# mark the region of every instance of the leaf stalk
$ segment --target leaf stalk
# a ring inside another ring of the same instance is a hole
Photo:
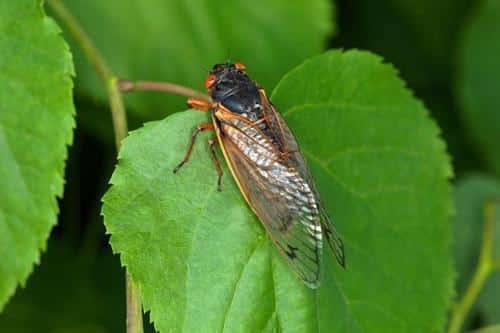
[[[499,261],[493,259],[492,255],[494,232],[495,208],[496,201],[488,201],[484,207],[484,222],[482,243],[479,257],[479,261],[471,281],[468,286],[464,294],[460,300],[454,307],[451,317],[447,333],[460,333],[465,319],[490,274],[500,268]]]
[[[209,96],[196,90],[183,86],[169,82],[143,81],[135,81],[120,79],[118,82],[118,86],[122,92],[137,91],[157,91],[170,93],[174,94],[181,95],[188,97],[200,98],[206,100],[210,100]]]

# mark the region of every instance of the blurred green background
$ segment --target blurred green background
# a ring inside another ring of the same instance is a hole
[[[201,89],[206,68],[229,57],[247,63],[250,74],[270,91],[282,75],[306,58],[329,48],[359,48],[377,53],[397,68],[409,87],[431,112],[441,128],[455,169],[457,211],[454,248],[457,257],[458,295],[462,292],[474,266],[479,247],[482,219],[480,212],[486,199],[500,194],[500,63],[500,2],[472,0],[338,0],[329,4],[325,1],[311,1],[309,10],[293,5],[283,16],[267,17],[280,2],[260,2],[251,6],[237,2],[239,16],[235,16],[230,5],[215,7],[206,2],[204,6],[168,5],[157,12],[156,7],[173,1],[118,2],[68,1],[67,5],[95,40],[118,75],[135,79],[168,80]],[[47,250],[25,287],[19,290],[0,316],[0,332],[121,332],[125,327],[124,273],[117,256],[112,255],[100,214],[100,202],[115,163],[115,153],[109,115],[102,87],[68,37],[74,53],[77,73],[75,96],[77,111],[77,126],[66,169],[65,196],[60,202],[59,221],[51,236]],[[184,98],[138,93],[127,97],[131,129],[139,127],[145,120],[159,119],[170,113],[183,110]],[[497,272],[490,280],[467,324],[468,330],[500,322],[500,279]],[[288,45],[284,40],[308,40],[307,45]],[[187,69],[182,66],[183,56],[196,66]],[[254,21],[263,28],[253,30]],[[288,30],[275,28],[285,23]],[[206,25],[212,29],[194,31]],[[231,49],[231,40],[239,46]],[[219,39],[225,33],[227,40]]]

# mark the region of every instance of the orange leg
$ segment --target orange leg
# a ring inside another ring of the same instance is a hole
[[[211,154],[213,160],[215,165],[218,176],[217,183],[217,190],[221,192],[221,184],[223,173],[220,163],[215,151],[215,146],[218,142],[216,138],[214,137],[208,141]]]
[[[209,101],[205,99],[190,97],[187,101],[188,108],[189,107],[197,110],[204,111],[208,111],[212,109],[213,108],[213,104]]]
[[[173,172],[176,173],[189,159],[191,155],[192,151],[197,135],[201,132],[208,130],[214,130],[213,123],[209,122],[210,123],[205,123],[198,125],[194,131],[192,132],[191,137],[188,148],[182,161],[174,168]]]

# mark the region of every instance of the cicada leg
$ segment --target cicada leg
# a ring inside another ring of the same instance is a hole
[[[208,141],[209,146],[212,158],[214,162],[216,170],[218,175],[217,184],[217,190],[221,192],[221,184],[223,173],[219,160],[216,154],[215,147],[215,146],[218,142],[216,138],[214,137]]]
[[[191,108],[206,112],[214,108],[214,104],[210,101],[210,97],[189,88],[166,82],[142,81],[132,81],[120,79],[117,83],[119,89],[123,92],[142,90],[153,91],[157,91],[180,94],[183,95],[188,96],[187,105]],[[182,166],[189,161],[196,139],[197,135],[201,132],[215,129],[211,122],[198,125],[192,133],[188,148],[182,161],[174,168],[173,172],[177,173]],[[218,176],[217,185],[218,191],[221,191],[221,181],[223,173],[218,159],[215,150],[216,139],[210,139],[208,142],[212,158],[214,162]]]
[[[197,135],[201,132],[214,129],[214,124],[210,122],[201,124],[193,131],[189,145],[186,153],[183,160],[178,164],[174,170],[174,174],[189,160]],[[191,108],[202,111],[209,111],[212,107],[212,103],[204,99],[196,98],[192,97],[187,100],[187,105]],[[211,140],[209,140],[209,144],[212,155],[212,158],[216,158]],[[219,172],[220,166],[217,160],[216,165],[218,174]]]
[[[187,162],[188,162],[192,152],[194,144],[195,144],[196,138],[199,133],[208,130],[212,130],[214,129],[213,125],[210,121],[209,123],[205,123],[198,125],[192,133],[188,148],[182,161],[174,168],[173,172],[175,173]]]
[[[188,98],[187,103],[188,107],[198,110],[203,111],[208,111],[212,109],[213,108],[213,104],[209,101],[205,99],[204,99],[192,97]]]

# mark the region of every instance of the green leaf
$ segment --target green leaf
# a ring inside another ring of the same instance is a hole
[[[56,198],[61,196],[63,188],[63,173],[67,150],[66,146],[71,143],[74,111],[72,100],[72,80],[73,68],[71,55],[66,44],[59,34],[59,29],[54,22],[43,14],[40,1],[30,0],[2,1],[0,5],[0,190],[0,273],[0,311],[19,283],[23,284],[32,270],[33,264],[39,261],[40,252],[44,247],[50,231],[56,220],[58,211]]]
[[[461,297],[470,282],[478,261],[482,241],[484,221],[484,209],[486,204],[493,200],[500,200],[500,182],[493,177],[479,174],[473,174],[465,177],[457,183],[455,194],[455,203],[457,210],[453,223],[454,227],[454,251],[456,266],[458,274],[457,285],[458,296]],[[469,317],[479,313],[488,325],[500,322],[500,302],[498,298],[500,282],[500,276],[498,272],[490,275]],[[494,258],[500,258],[500,205],[497,204],[494,243]]]
[[[487,0],[480,9],[467,27],[465,31],[459,56],[461,78],[458,88],[458,95],[463,105],[463,117],[472,137],[475,141],[485,160],[489,162],[496,172],[500,175],[500,151],[499,147],[500,137],[500,96],[498,88],[500,83],[500,35],[500,5],[498,1]]]
[[[314,0],[287,1],[279,0],[236,1],[212,0],[181,1],[173,0],[103,0],[65,0],[66,4],[77,17],[119,77],[137,80],[169,81],[199,89],[204,91],[203,82],[205,69],[230,58],[242,61],[247,65],[249,72],[260,79],[261,83],[268,87],[273,87],[284,73],[305,59],[323,50],[327,39],[332,34],[332,16],[334,12],[330,0]],[[126,100],[133,109],[151,120],[185,108],[185,97],[146,93],[131,93]],[[78,74],[77,87],[82,94],[94,96],[104,100],[105,95],[101,84],[79,48],[75,44],[75,62]]]
[[[104,198],[103,214],[113,249],[121,254],[121,260],[141,288],[145,307],[160,332],[233,331],[249,332],[266,331],[303,332],[428,332],[441,330],[452,289],[452,281],[448,218],[452,207],[448,179],[452,171],[436,126],[428,117],[423,105],[411,96],[393,68],[372,54],[355,51],[343,53],[335,51],[311,59],[287,74],[274,91],[272,99],[295,132],[314,175],[324,202],[346,243],[347,267],[344,271],[335,263],[329,250],[325,252],[322,286],[316,291],[308,289],[296,278],[268,239],[262,227],[245,202],[225,166],[222,192],[216,192],[216,174],[205,143],[209,133],[199,138],[190,161],[177,175],[172,174],[172,169],[183,156],[191,130],[197,124],[207,120],[207,115],[193,111],[186,111],[146,125],[125,138],[118,165],[111,180],[112,186]]]

